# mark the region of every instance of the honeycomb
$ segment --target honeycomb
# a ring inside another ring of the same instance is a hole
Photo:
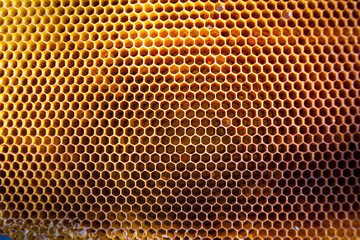
[[[360,239],[360,231],[360,1],[308,0],[291,1],[143,0],[0,0],[0,227],[3,233],[20,239],[63,239],[313,239]]]

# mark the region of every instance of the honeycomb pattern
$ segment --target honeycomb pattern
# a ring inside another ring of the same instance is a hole
[[[98,0],[0,0],[0,216],[5,221],[20,221],[23,225],[40,222],[54,226],[60,220],[75,221],[90,232],[95,239],[355,239],[360,238],[360,60],[360,1],[296,1]]]

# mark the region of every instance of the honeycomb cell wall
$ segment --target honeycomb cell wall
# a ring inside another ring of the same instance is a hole
[[[173,0],[0,0],[0,232],[17,239],[98,239],[340,239],[360,239],[360,2],[337,0],[259,1]]]

